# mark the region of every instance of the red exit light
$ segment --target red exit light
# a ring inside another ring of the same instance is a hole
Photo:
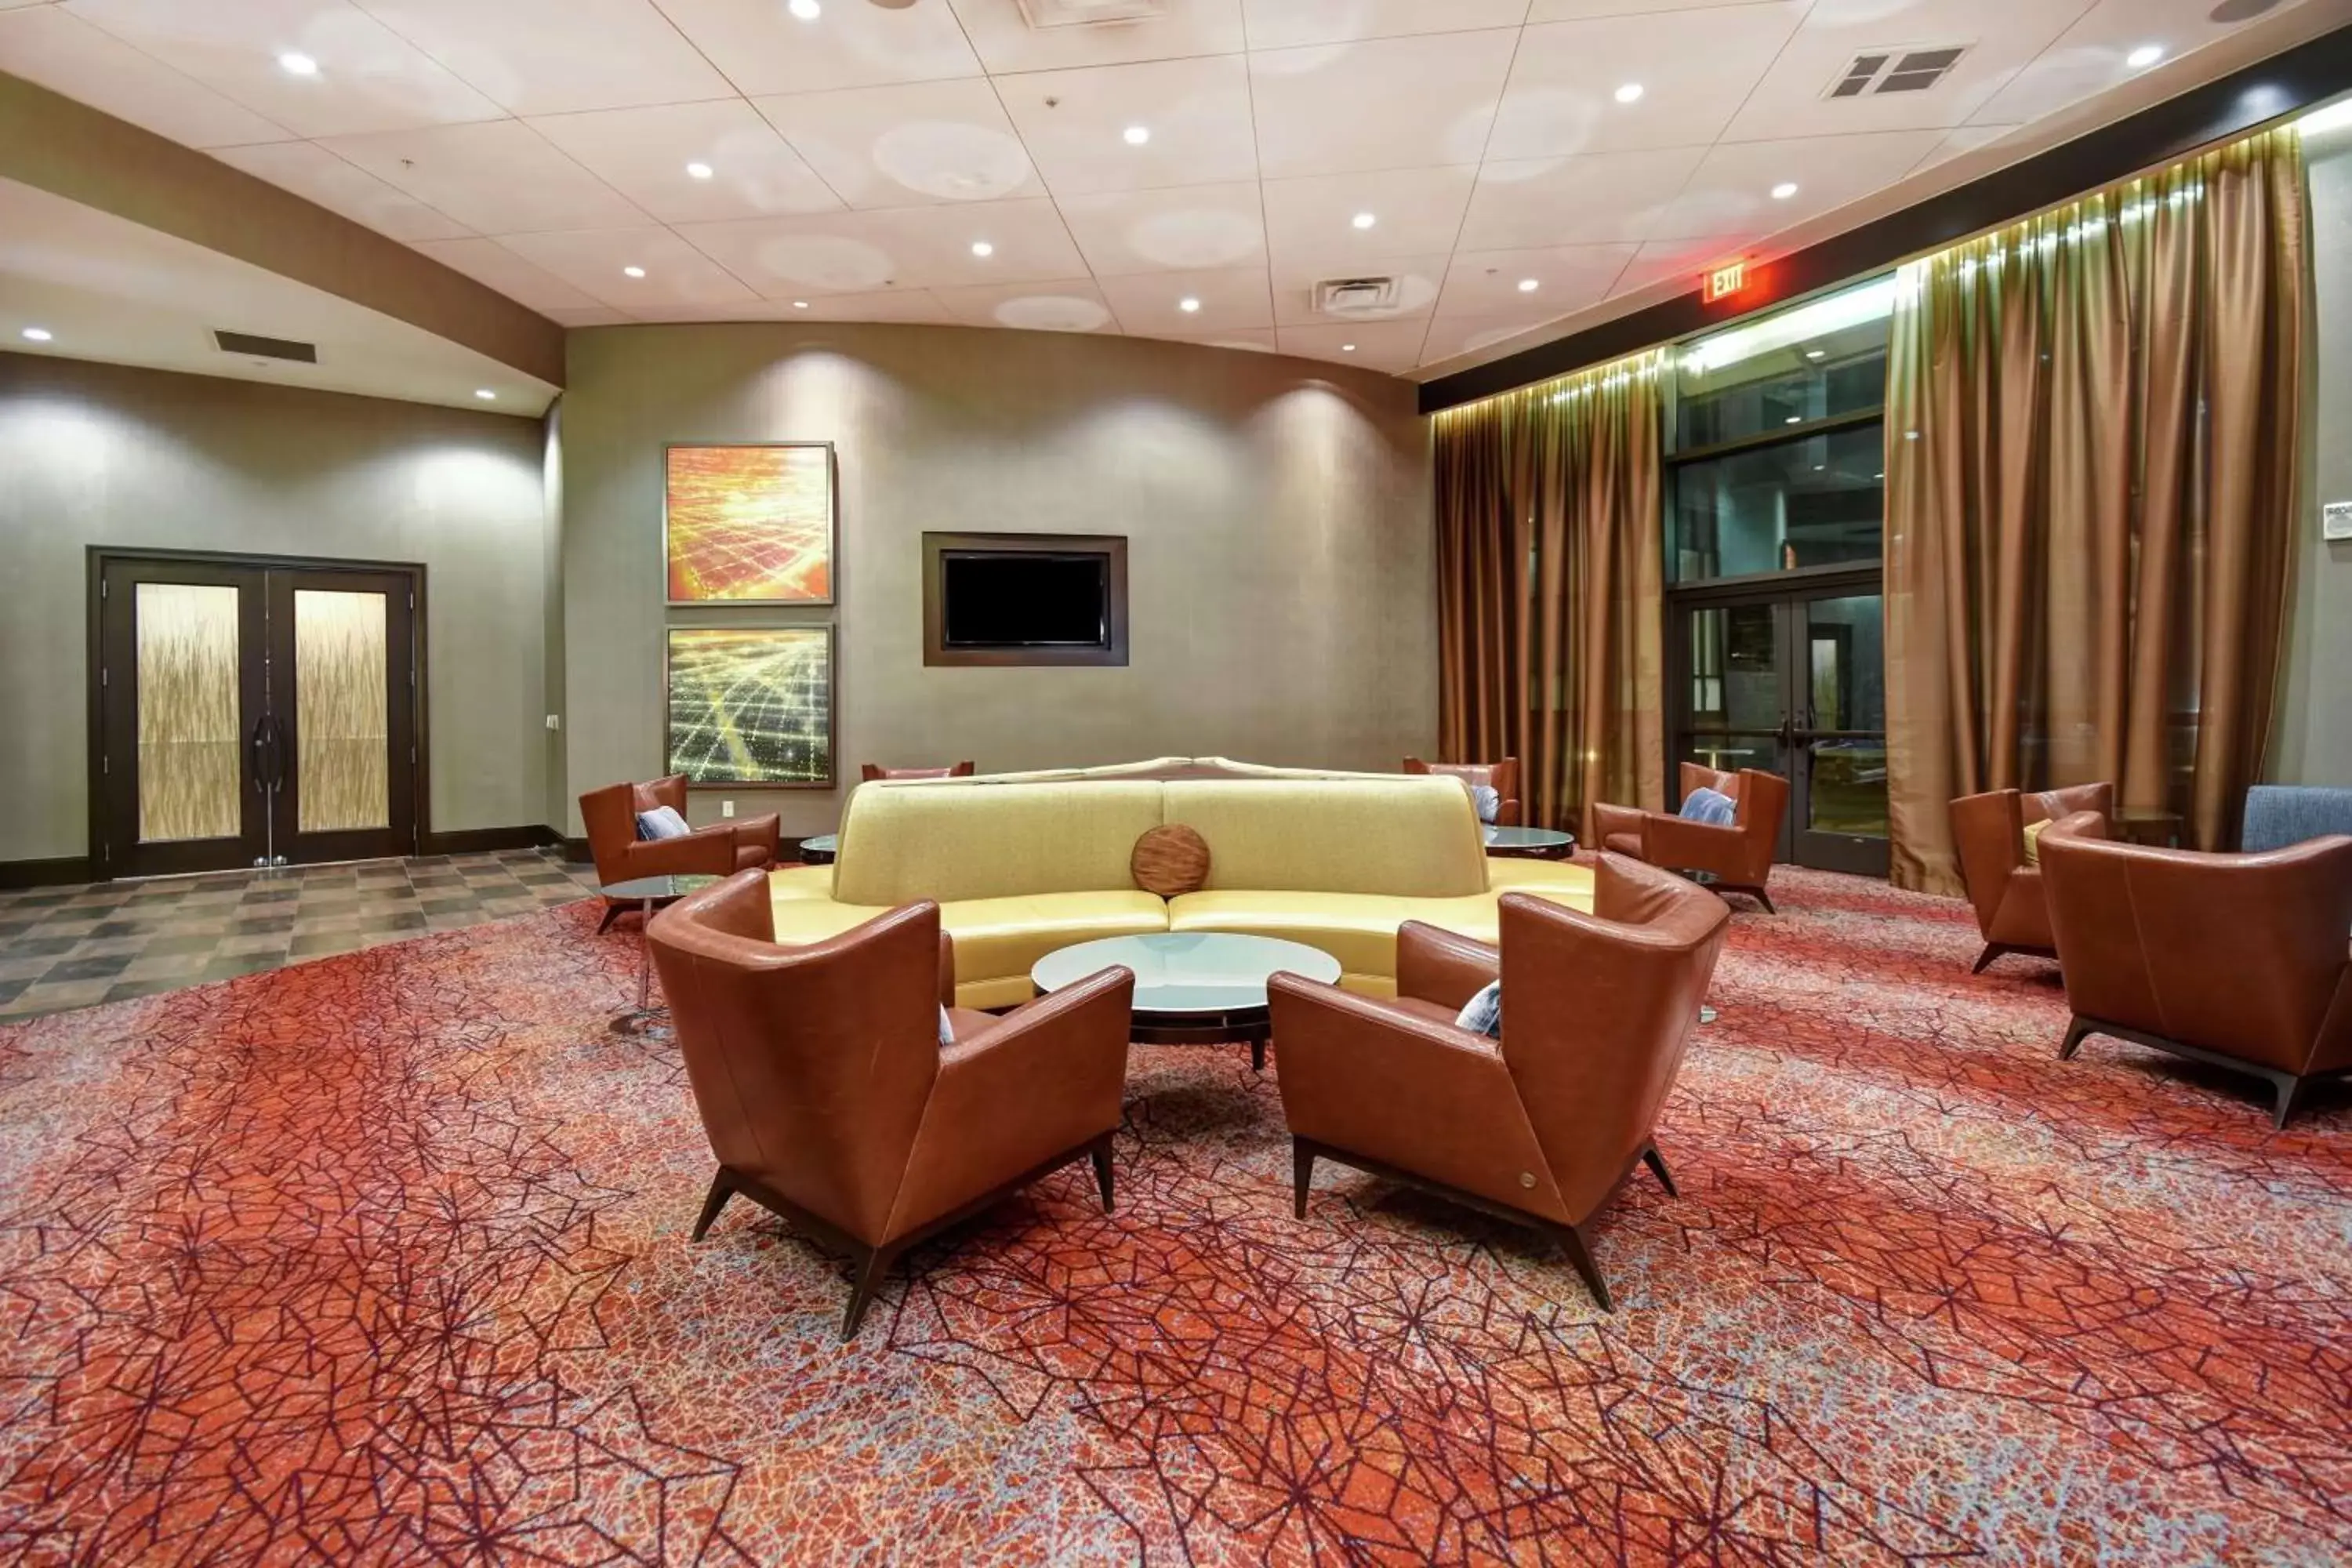
[[[1740,292],[1748,283],[1745,260],[1736,260],[1713,268],[1703,278],[1703,298],[1706,302],[1712,303]]]

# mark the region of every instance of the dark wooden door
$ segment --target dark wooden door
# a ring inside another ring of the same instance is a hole
[[[98,559],[93,716],[94,849],[102,876],[126,877],[413,854],[417,837],[417,581],[415,569],[108,553]]]

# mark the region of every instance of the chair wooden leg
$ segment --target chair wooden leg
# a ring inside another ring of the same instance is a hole
[[[1104,1133],[1091,1147],[1089,1152],[1103,1208],[1106,1213],[1115,1212],[1111,1134]]]
[[[1603,1312],[1613,1313],[1613,1304],[1606,1284],[1579,1229],[1572,1226],[1555,1226],[1550,1228]]]
[[[2077,1016],[2073,1019],[2059,1053],[2059,1060],[2072,1059],[2076,1053],[2083,1040],[2095,1030],[2091,1021]]]
[[[1766,890],[1759,887],[1749,890],[1768,915],[1777,915],[1777,910]]]
[[[1653,1142],[1644,1149],[1643,1158],[1655,1175],[1670,1197],[1679,1197],[1678,1190],[1658,1149]]]
[[[726,1169],[722,1167],[715,1176],[690,1237],[692,1242],[701,1242],[710,1226],[733,1194],[734,1190]]]
[[[2274,1130],[2284,1130],[2308,1081],[2306,1078],[2284,1077],[2276,1085],[2276,1105],[2273,1121]]]
[[[852,1291],[843,1323],[842,1338],[845,1342],[855,1337],[867,1309],[895,1260],[896,1253],[885,1248],[873,1248],[866,1251],[859,1257]]]
[[[601,935],[609,931],[614,924],[631,906],[625,903],[608,900],[604,914],[598,929],[597,934]]]
[[[1316,1157],[1314,1146],[1305,1140],[1294,1138],[1294,1216],[1303,1220],[1306,1216]]]
[[[1989,942],[1983,948],[1971,970],[1971,974],[1980,974],[1992,963],[2011,951],[2005,944]]]

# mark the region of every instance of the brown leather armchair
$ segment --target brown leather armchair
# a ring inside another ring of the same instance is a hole
[[[854,1282],[842,1334],[851,1338],[892,1262],[909,1247],[1070,1163],[1090,1156],[1105,1210],[1112,1205],[1111,1138],[1120,1121],[1133,985],[1132,972],[1116,967],[1001,1016],[950,1009],[953,1046],[938,1044],[938,1001],[953,969],[932,902],[906,905],[822,942],[790,949],[774,946],[766,878],[742,872],[656,914],[648,933],[696,1103],[719,1166],[692,1236],[698,1242],[731,1196],[739,1192],[854,1259]]]
[[[1413,921],[1399,930],[1397,998],[1382,1002],[1282,973],[1268,985],[1280,1090],[1294,1145],[1295,1213],[1304,1218],[1315,1160],[1324,1158],[1410,1184],[1554,1236],[1604,1310],[1614,1310],[1584,1228],[1638,1163],[1646,1162],[1671,1194],[1674,1184],[1651,1135],[1725,941],[1729,911],[1720,900],[1675,876],[1612,855],[1600,860],[1593,916],[1519,892],[1500,899],[1500,949]],[[1500,974],[1505,1021],[1500,1041],[1454,1026],[1461,1005]]]
[[[599,881],[607,885],[642,878],[699,874],[721,876],[775,863],[780,850],[779,818],[773,814],[718,823],[667,840],[646,840],[637,837],[636,815],[666,805],[684,815],[687,802],[687,777],[679,773],[645,784],[617,784],[582,794],[579,804]],[[609,902],[600,931],[636,904],[626,902]]]
[[[1779,774],[1749,768],[1728,774],[1686,761],[1680,765],[1680,795],[1685,797],[1700,786],[1715,789],[1733,799],[1735,816],[1731,825],[1702,824],[1675,816],[1604,803],[1593,803],[1591,810],[1598,847],[1670,869],[1711,873],[1717,893],[1743,893],[1759,900],[1767,913],[1776,913],[1766,888],[1787,809],[1789,782]]]
[[[2026,863],[2024,827],[2084,812],[2095,814],[2104,827],[2112,820],[2113,789],[2107,783],[2097,783],[2032,794],[2006,788],[1952,800],[1949,817],[1963,880],[1985,944],[1971,971],[1979,973],[2005,953],[2056,956],[2040,868]]]
[[[975,772],[975,763],[967,759],[943,768],[893,768],[869,763],[861,764],[861,782],[872,782],[879,780],[922,780],[972,776]]]
[[[1466,785],[1492,787],[1498,796],[1498,806],[1493,826],[1514,826],[1522,825],[1522,804],[1519,796],[1519,761],[1510,756],[1490,763],[1432,763],[1416,757],[1404,757],[1402,771],[1408,774],[1440,774],[1460,778]]]
[[[2053,824],[2042,836],[2040,852],[2051,922],[2073,1021],[2059,1055],[2070,1059],[2088,1035],[2102,1034],[2265,1079],[2275,1090],[2274,1126],[2282,1128],[2310,1082],[2352,1071],[2352,837],[2332,836],[2260,854],[2200,853],[2106,841],[2099,816],[2082,812]]]

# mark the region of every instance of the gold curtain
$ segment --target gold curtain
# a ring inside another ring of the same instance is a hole
[[[1661,389],[1668,360],[1656,352],[1442,413],[1435,417],[1436,531],[1440,584],[1441,749],[1449,761],[1521,760],[1528,823],[1588,829],[1586,809],[1599,801],[1664,808],[1662,696]]]
[[[2294,534],[2307,266],[2304,168],[2293,129],[2254,136],[1905,267],[1898,284],[1888,371],[1886,576],[1890,810],[1895,882],[1946,894],[1961,890],[1947,814],[1950,799],[1986,789],[2115,782],[2119,808],[2179,813],[2184,844],[2210,849],[2232,844],[2244,788],[2258,778],[2270,725]]]

